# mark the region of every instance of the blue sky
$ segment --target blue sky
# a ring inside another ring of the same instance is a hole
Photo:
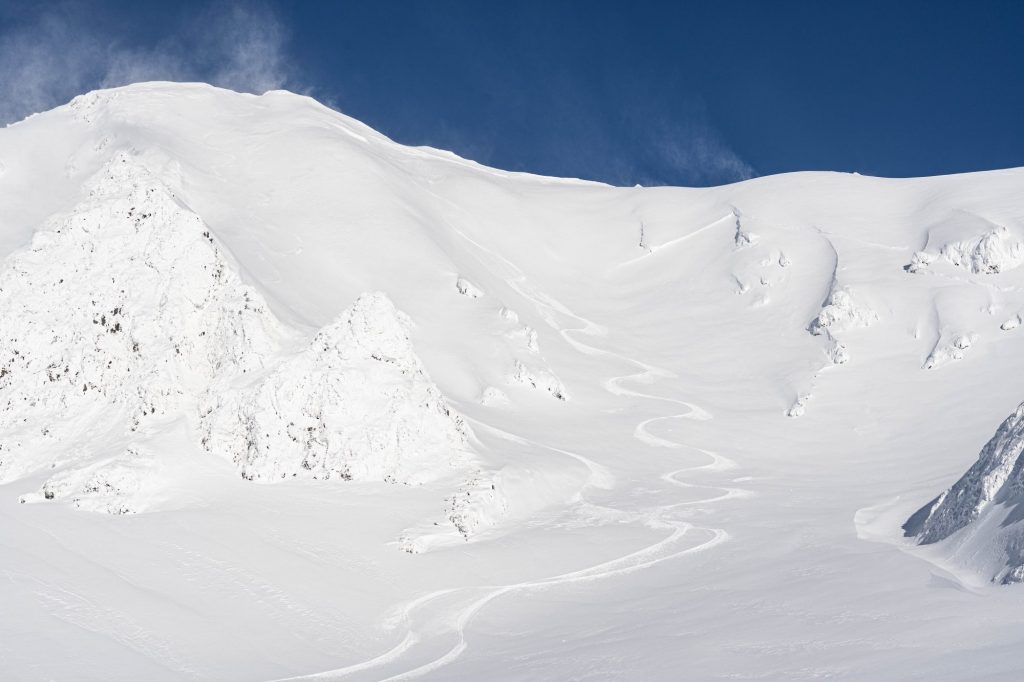
[[[268,3],[146,2],[44,3],[0,0],[0,120],[8,121],[62,103],[81,91],[145,79],[204,80],[250,92],[282,87],[310,94],[404,143],[434,145],[500,168],[590,178],[618,184],[714,184],[792,170],[829,169],[888,176],[930,175],[1024,165],[1024,2],[555,2],[272,2]]]

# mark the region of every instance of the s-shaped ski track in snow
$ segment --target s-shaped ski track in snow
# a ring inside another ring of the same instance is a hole
[[[698,471],[721,471],[734,467],[734,462],[720,455],[650,434],[649,425],[659,420],[678,419],[708,420],[713,416],[696,404],[642,393],[622,386],[622,382],[633,381],[647,384],[661,378],[674,378],[673,373],[611,351],[593,347],[572,337],[573,332],[604,336],[605,328],[575,314],[550,297],[538,295],[527,287],[523,276],[510,285],[539,308],[548,323],[553,323],[559,314],[571,317],[584,325],[579,328],[560,329],[561,336],[576,349],[589,355],[608,357],[636,365],[641,371],[605,380],[601,386],[614,395],[628,396],[679,404],[687,409],[682,413],[647,419],[636,426],[633,437],[649,447],[684,448],[693,449],[709,458],[709,462],[666,472],[659,479],[677,487],[719,491],[715,497],[685,501],[644,510],[626,510],[581,503],[611,512],[621,519],[668,531],[667,536],[652,544],[622,556],[588,567],[547,577],[509,584],[446,588],[425,594],[397,608],[384,622],[389,629],[404,625],[407,631],[396,645],[371,659],[336,669],[287,679],[291,680],[344,679],[402,680],[416,678],[437,671],[458,659],[467,650],[466,629],[481,610],[499,598],[513,593],[536,591],[564,585],[577,584],[633,573],[667,561],[706,551],[728,540],[730,536],[725,529],[696,526],[673,516],[673,511],[686,506],[715,503],[752,494],[744,489],[692,484],[678,479],[683,473]],[[507,438],[551,450],[585,464],[592,471],[586,488],[612,488],[615,482],[604,466],[582,455],[528,440],[479,422],[483,427]],[[684,539],[694,536],[703,536],[697,544],[684,545]]]

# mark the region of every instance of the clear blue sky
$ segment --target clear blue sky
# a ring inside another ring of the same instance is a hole
[[[1024,2],[557,2],[274,2],[265,4],[106,2],[44,6],[31,2],[0,0],[0,98],[11,102],[2,113],[8,119],[66,100],[78,91],[142,78],[203,79],[242,89],[276,86],[307,92],[404,143],[434,145],[500,168],[590,178],[621,184],[712,184],[792,170],[829,169],[889,176],[929,175],[1024,165]]]

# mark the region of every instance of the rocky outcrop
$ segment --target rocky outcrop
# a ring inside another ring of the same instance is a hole
[[[413,351],[409,335],[410,322],[381,292],[362,295],[337,321],[321,330],[304,350],[283,361],[259,379],[236,390],[215,389],[206,395],[200,407],[202,444],[208,451],[229,457],[247,480],[272,481],[288,478],[377,480],[419,484],[439,477],[467,461],[468,429],[460,417],[452,412]]]
[[[991,579],[1004,583],[1024,581],[1024,528],[1021,504],[1024,500],[1024,460],[1020,457],[1024,448],[1024,404],[1021,404],[1000,426],[982,450],[977,461],[954,485],[916,512],[903,526],[905,535],[914,538],[921,544],[932,544],[946,540],[970,527],[978,526],[989,520],[982,537],[972,539],[972,543],[986,546],[987,553],[1002,556]]]
[[[60,445],[71,436],[126,421],[130,431],[181,410],[216,377],[240,375],[261,368],[278,347],[279,326],[256,291],[242,283],[204,222],[126,153],[118,154],[90,184],[87,196],[70,214],[37,233],[30,247],[9,258],[0,276],[0,427],[0,481],[15,479],[65,455]]]

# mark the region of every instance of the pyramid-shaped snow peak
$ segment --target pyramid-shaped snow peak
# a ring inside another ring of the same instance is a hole
[[[461,418],[452,412],[414,354],[408,331],[410,322],[383,293],[364,294],[333,323],[322,329],[305,349],[280,363],[258,380],[233,391],[211,390],[201,408],[202,443],[209,451],[229,455],[246,479],[268,481],[290,478],[378,480],[407,483],[423,483],[466,463],[468,432]]]
[[[117,154],[89,184],[87,195],[66,217],[55,219],[37,233],[29,247],[8,257],[0,277],[0,404],[0,481],[17,478],[37,468],[86,454],[80,446],[108,433],[138,430],[148,420],[165,418],[181,410],[217,376],[241,374],[261,367],[278,346],[278,324],[256,291],[242,283],[201,218],[182,205],[171,192],[125,152]],[[78,434],[76,453],[65,452],[64,444]]]

